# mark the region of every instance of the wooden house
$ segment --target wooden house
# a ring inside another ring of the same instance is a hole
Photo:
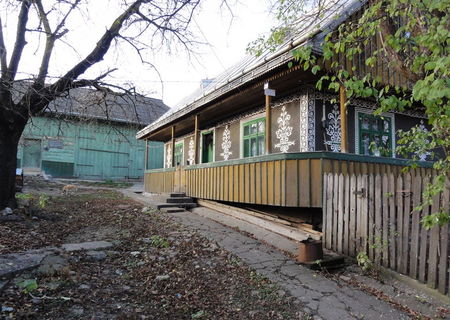
[[[135,95],[123,95],[111,93],[106,94],[88,89],[73,89],[67,97],[59,98],[50,104],[48,108],[38,116],[32,117],[24,130],[19,146],[17,157],[17,164],[18,168],[24,168],[25,172],[42,171],[54,177],[66,177],[88,179],[141,179],[144,168],[144,160],[145,142],[135,140],[136,132],[155,120],[169,109],[161,100]],[[148,168],[161,166],[163,161],[146,164]],[[154,142],[151,146],[159,144]]]
[[[427,130],[427,121],[421,111],[413,110],[384,114],[381,118],[372,114],[377,105],[372,101],[355,99],[346,104],[343,95],[314,89],[318,77],[294,64],[291,49],[310,44],[320,56],[320,46],[326,34],[348,18],[358,13],[365,3],[361,1],[343,1],[341,5],[323,15],[314,18],[297,37],[274,52],[267,52],[257,58],[249,56],[216,78],[207,86],[186,99],[182,104],[139,132],[137,138],[146,140],[148,144],[154,141],[164,142],[164,167],[145,171],[145,191],[150,192],[185,191],[190,197],[228,202],[238,205],[256,205],[287,208],[316,208],[319,212],[323,205],[323,174],[331,172],[349,174],[372,173],[397,173],[410,162],[396,155],[397,130],[418,125]],[[397,84],[403,81],[400,75],[383,72],[388,69],[388,61],[379,58],[377,66],[386,83]],[[420,154],[423,167],[430,166],[428,154]],[[147,148],[146,158],[157,157],[153,148]]]

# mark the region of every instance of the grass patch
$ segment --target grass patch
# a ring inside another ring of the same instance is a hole
[[[101,187],[120,188],[127,188],[132,187],[133,183],[121,181],[106,180],[104,181],[91,181],[93,182],[80,181],[76,182],[81,185],[92,186]]]

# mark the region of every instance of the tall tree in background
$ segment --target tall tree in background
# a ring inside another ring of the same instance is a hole
[[[418,155],[428,154],[433,155],[437,148],[445,154],[433,164],[438,174],[425,191],[423,206],[431,203],[432,197],[449,187],[446,183],[450,167],[450,0],[373,0],[359,2],[364,4],[359,15],[348,16],[338,28],[330,30],[322,44],[320,53],[315,52],[310,44],[293,50],[294,58],[313,73],[320,75],[316,88],[338,91],[343,85],[349,102],[353,98],[363,98],[375,100],[379,106],[375,113],[380,114],[390,111],[401,111],[412,108],[422,110],[425,114],[431,127],[428,131],[415,127],[406,132],[399,132],[400,140],[396,152],[407,157],[412,156],[418,161]],[[259,54],[264,50],[271,49],[287,40],[294,38],[325,15],[342,11],[333,19],[338,20],[349,14],[339,9],[350,7],[359,1],[341,0],[278,0],[273,3],[274,13],[280,24],[269,36],[259,38],[248,47],[251,52]],[[376,67],[382,64],[394,74],[400,74],[405,81],[405,85],[392,86],[376,73]],[[423,222],[426,227],[449,222],[448,212],[440,211],[426,217]],[[353,66],[352,61],[362,61],[362,67],[357,68]],[[312,33],[322,32],[324,26],[319,26]]]
[[[102,81],[114,68],[91,79],[79,78],[90,68],[103,60],[107,53],[114,44],[118,46],[129,45],[145,63],[144,49],[153,49],[156,43],[160,44],[177,42],[188,49],[193,43],[193,38],[189,28],[194,12],[198,8],[200,0],[146,0],[120,1],[123,9],[87,55],[71,67],[60,77],[53,79],[48,76],[49,68],[52,64],[64,62],[64,57],[55,55],[55,46],[65,42],[68,34],[78,30],[74,26],[72,31],[70,23],[74,21],[73,16],[77,14],[86,15],[93,1],[77,0],[6,0],[1,2],[0,28],[0,208],[15,207],[15,178],[16,158],[19,140],[29,118],[44,110],[51,101],[66,94],[73,88],[87,87],[104,88]],[[40,62],[31,78],[27,79],[27,85],[18,90],[17,77],[22,62],[27,60],[24,49],[28,43],[32,43],[42,49],[36,51],[41,55]],[[8,44],[8,33],[15,32],[15,40]],[[76,48],[83,43],[68,43],[69,47]],[[4,24],[5,19],[9,21],[16,21],[15,26]]]

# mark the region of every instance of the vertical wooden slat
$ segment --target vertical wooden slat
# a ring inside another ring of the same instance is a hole
[[[396,270],[399,271],[401,270],[402,257],[403,249],[403,226],[404,228],[403,219],[403,178],[401,174],[397,176],[396,192],[397,214],[397,229],[398,233],[397,242],[397,255]]]
[[[275,171],[274,176],[274,204],[277,205],[281,205],[281,162],[279,161],[275,161],[274,166]]]
[[[402,260],[401,273],[408,274],[409,248],[410,221],[411,217],[410,215],[411,211],[411,203],[412,199],[411,194],[411,184],[412,178],[408,172],[404,177],[403,198],[404,196],[403,215],[403,245]]]
[[[396,262],[396,254],[397,250],[396,245],[396,239],[398,235],[396,228],[396,209],[395,194],[396,196],[395,187],[395,178],[393,174],[389,174],[388,178],[389,180],[389,228],[388,226],[389,232],[389,244],[390,262],[389,264],[390,268],[395,270]]]
[[[322,189],[322,181],[321,177],[323,173],[320,159],[311,159],[310,166],[310,185],[311,207],[321,207],[322,203],[321,202],[322,200],[321,195],[324,189]]]
[[[286,205],[294,207],[298,206],[298,173],[297,160],[287,160],[286,163]]]
[[[361,177],[361,193],[362,191],[361,200],[361,219],[360,223],[361,227],[361,251],[364,251],[367,255],[368,251],[368,224],[369,226],[368,220],[369,222],[368,215],[368,192],[367,194],[368,186],[368,175],[366,174]]]
[[[332,239],[333,244],[332,247],[334,251],[337,251],[338,235],[338,210],[339,212],[338,205],[338,199],[339,182],[338,174],[333,174],[333,226],[333,241]]]
[[[374,262],[374,239],[375,235],[374,231],[375,227],[375,174],[370,174],[368,178],[367,196],[368,198],[368,233],[367,237],[368,241],[368,254],[370,259]]]
[[[261,163],[259,162],[255,164],[255,203],[258,204],[262,204],[261,199],[261,176]]]
[[[239,177],[239,165],[235,165],[234,172],[234,193],[233,200],[237,202],[239,201],[240,184]]]
[[[382,177],[382,245],[381,243],[382,249],[382,264],[385,268],[389,266],[389,220],[388,197],[389,193],[388,184],[388,178],[386,174],[383,174]]]
[[[410,270],[409,275],[413,278],[417,279],[418,252],[419,240],[419,234],[420,212],[415,209],[421,202],[422,188],[422,179],[420,175],[416,175],[414,178],[413,189],[413,210],[412,214],[411,235],[411,240],[410,263]]]
[[[353,256],[356,252],[356,187],[357,189],[356,181],[356,177],[353,173],[350,178],[350,194],[349,192],[350,199],[349,204],[350,202],[349,233],[349,254]]]
[[[263,162],[265,163],[262,163],[261,172],[261,182],[262,186],[261,190],[262,196],[262,204],[268,204],[268,181],[267,166],[267,162]]]
[[[245,183],[244,198],[244,202],[249,203],[250,201],[250,165],[248,164],[244,164],[244,175]]]
[[[299,194],[299,202],[301,207],[309,207],[310,205],[310,177],[311,173],[310,168],[310,162],[307,160],[299,160],[299,189],[300,187]]]
[[[322,211],[322,228],[323,236],[322,243],[323,247],[327,248],[327,240],[328,234],[327,229],[328,225],[327,206],[327,195],[328,195],[327,191],[327,186],[328,178],[326,174],[323,174],[323,181],[322,204],[323,202]]]
[[[362,243],[362,237],[363,239],[361,220],[362,222],[362,175],[358,175],[357,177],[356,196],[356,243],[355,245],[357,253],[361,251],[362,247],[361,245]]]
[[[245,181],[244,166],[245,165],[241,164],[239,166],[239,202],[244,202],[245,200],[245,195],[244,197],[245,191]]]
[[[440,241],[439,264],[438,291],[445,295],[447,284],[448,270],[449,263],[448,258],[449,260],[449,254],[448,223],[441,227]],[[442,196],[442,200],[441,205],[443,209],[447,214],[449,213],[450,199],[450,181],[447,181],[447,187],[444,192]]]
[[[344,177],[341,173],[338,177],[338,187],[339,185],[338,194],[338,235],[337,252],[342,253],[343,253],[343,246],[344,224],[344,196],[345,190],[344,181]]]
[[[375,205],[375,237],[374,241],[375,249],[375,263],[379,265],[381,262],[381,253],[382,231],[382,178],[378,173],[375,177],[375,198],[377,202]]]
[[[268,162],[267,163],[267,179],[268,183],[267,183],[268,203],[269,205],[273,205],[274,203],[274,162],[272,161]]]
[[[430,230],[430,247],[428,265],[428,272],[427,283],[429,287],[433,288],[433,289],[437,287],[438,262],[438,251],[440,231],[440,227],[437,225]],[[431,210],[431,214],[439,212],[440,202],[440,194],[434,196]]]
[[[250,192],[250,202],[253,203],[255,202],[256,183],[255,174],[255,163],[251,163],[249,169],[249,174]]]
[[[344,213],[343,221],[344,219],[343,241],[343,253],[347,255],[349,254],[349,235],[350,231],[349,227],[350,215],[350,175],[346,174],[344,178],[344,188],[345,192],[344,193]]]
[[[418,278],[418,280],[424,283],[426,280],[427,269],[426,271],[427,263],[427,259],[429,240],[429,231],[421,225],[419,229],[420,233],[419,250],[418,256],[419,255]],[[425,217],[429,214],[429,210],[430,210],[429,206],[425,206],[421,213],[421,218]],[[427,185],[429,181],[428,177],[423,178],[423,186]]]
[[[326,234],[326,247],[331,250],[332,248],[333,226],[333,189],[334,185],[333,178],[333,174],[329,173],[327,176],[327,193],[326,191],[327,197],[327,222],[326,227],[327,225]]]

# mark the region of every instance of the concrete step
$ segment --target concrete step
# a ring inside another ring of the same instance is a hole
[[[168,208],[161,208],[161,211],[164,212],[171,213],[184,212],[185,210],[186,209],[175,207],[170,207]]]
[[[186,197],[186,194],[183,192],[173,192],[175,193],[170,193],[170,197],[172,198],[179,197]]]
[[[166,202],[169,203],[192,203],[195,201],[192,198],[188,197],[174,197],[170,198],[167,198]]]
[[[197,207],[197,204],[195,203],[158,203],[156,207],[158,210],[162,208],[178,207],[185,208],[193,208]]]

